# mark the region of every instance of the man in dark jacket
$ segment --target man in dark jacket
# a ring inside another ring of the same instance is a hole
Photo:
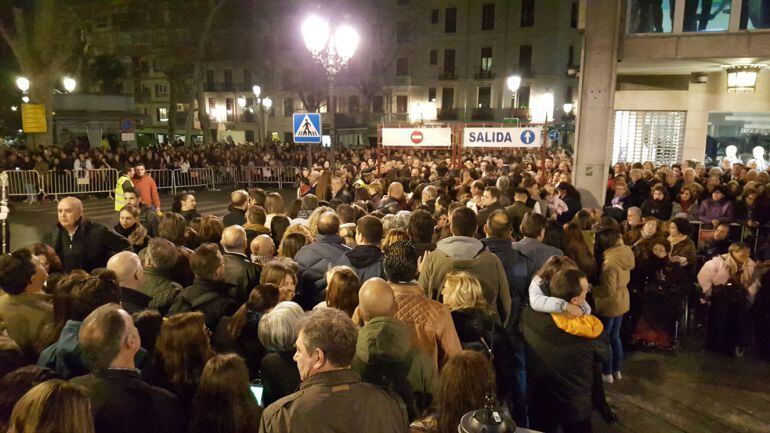
[[[134,357],[141,349],[141,339],[130,315],[116,304],[108,304],[98,308],[85,319],[79,331],[80,347],[91,368],[91,374],[72,379],[72,383],[83,387],[89,395],[96,433],[136,433],[165,432],[172,433],[184,431],[186,427],[178,398],[173,394],[163,389],[151,386],[142,381],[134,363]]]
[[[416,250],[419,257],[423,257],[426,252],[430,252],[436,250],[436,245],[433,241],[433,236],[435,232],[436,223],[432,215],[428,212],[424,210],[418,209],[412,213],[409,219],[409,223],[407,228],[407,232]]]
[[[66,197],[59,202],[57,206],[58,222],[57,227],[43,238],[43,242],[53,247],[62,262],[63,271],[69,272],[75,269],[83,269],[89,272],[98,267],[104,267],[109,257],[116,253],[130,248],[129,241],[104,225],[85,219],[82,202],[74,197]]]
[[[525,214],[533,211],[533,208],[527,207],[526,203],[529,198],[529,194],[525,188],[516,188],[514,191],[514,203],[506,207],[505,211],[508,215],[511,222],[514,235],[516,239],[521,239],[521,234],[519,228]]]
[[[730,234],[730,227],[729,223],[720,223],[715,229],[713,238],[707,241],[699,248],[697,253],[699,258],[704,263],[716,256],[727,254],[730,245],[733,241],[729,238]]]
[[[295,358],[302,382],[299,391],[280,399],[266,408],[261,419],[259,431],[265,433],[312,432],[316,433],[349,432],[384,433],[406,433],[409,429],[407,412],[397,395],[382,388],[362,382],[359,374],[350,369],[356,351],[357,327],[345,313],[339,310],[326,308],[313,311],[302,320],[296,344]]]
[[[256,264],[251,262],[244,253],[246,245],[246,232],[240,225],[234,225],[224,229],[221,240],[221,244],[225,252],[223,256],[224,260],[224,282],[232,286],[230,296],[239,304],[245,303],[251,291],[259,282],[261,272],[261,268]]]
[[[489,217],[495,211],[504,209],[504,206],[499,202],[500,196],[500,190],[493,186],[486,187],[483,193],[481,202],[482,206],[477,215],[478,227],[477,238],[484,238],[484,225],[486,224]]]
[[[249,194],[244,190],[236,190],[231,193],[231,202],[228,208],[229,212],[223,219],[223,224],[225,228],[234,225],[238,225],[243,226],[246,222],[246,211],[249,206]]]
[[[318,234],[315,242],[303,247],[296,253],[295,260],[299,264],[298,277],[297,298],[295,299],[304,309],[309,310],[318,303],[324,300],[326,284],[325,274],[329,267],[339,262],[340,258],[351,249],[345,245],[344,240],[338,235],[340,222],[336,214],[332,212],[326,212],[319,217],[317,226]]]
[[[528,258],[533,262],[534,269],[540,269],[548,258],[555,256],[561,256],[565,254],[559,249],[542,243],[545,233],[545,219],[542,215],[532,212],[528,212],[524,217],[520,225],[521,232],[524,237],[522,240],[513,243],[513,248]]]
[[[405,404],[412,420],[429,408],[433,397],[438,390],[439,380],[438,371],[431,358],[412,344],[409,330],[406,325],[395,317],[398,307],[394,292],[388,283],[380,278],[372,278],[363,284],[359,293],[359,313],[365,324],[359,331],[356,347],[356,353],[351,368],[360,374],[365,382],[389,388],[399,394]]]
[[[358,275],[361,282],[364,282],[370,278],[381,277],[384,275],[382,271],[382,263],[383,255],[380,246],[383,236],[383,226],[380,220],[371,216],[365,216],[358,220],[356,228],[356,247],[344,254],[337,264],[352,267]]]
[[[152,298],[139,290],[142,284],[144,277],[144,271],[139,257],[134,253],[130,251],[123,251],[112,256],[107,264],[107,269],[111,270],[116,273],[120,290],[120,303],[123,309],[132,314],[147,309],[149,303]]]
[[[560,423],[565,433],[591,431],[592,392],[594,363],[609,357],[607,340],[601,337],[603,327],[597,317],[586,315],[576,318],[565,313],[557,314],[546,314],[534,312],[530,307],[523,312],[521,330],[529,349],[527,353],[530,424],[531,429],[546,432],[556,432]],[[550,286],[551,296],[557,297],[575,305],[582,305],[588,290],[588,281],[581,271],[572,269],[558,272],[551,280]]]
[[[126,201],[126,204],[131,204],[139,210],[139,221],[147,230],[147,234],[152,238],[158,236],[158,228],[160,220],[156,211],[146,204],[141,201],[141,197],[136,190],[132,188],[124,191],[123,195]]]
[[[225,316],[232,316],[239,306],[228,294],[230,286],[224,283],[223,279],[224,271],[224,261],[217,245],[209,242],[197,248],[190,260],[191,267],[195,275],[195,279],[192,285],[185,288],[169,310],[169,315],[191,311],[200,311],[206,316],[205,322],[209,329],[215,329],[221,318]]]

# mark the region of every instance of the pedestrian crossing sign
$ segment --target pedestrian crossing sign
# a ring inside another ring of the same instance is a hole
[[[317,113],[293,113],[293,135],[295,143],[321,143],[322,139],[321,114]]]

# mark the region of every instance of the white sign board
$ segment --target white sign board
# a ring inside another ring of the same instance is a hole
[[[450,148],[452,144],[452,139],[451,128],[445,127],[440,127],[436,128],[382,128],[382,143],[383,147],[427,147]]]
[[[126,142],[135,141],[135,133],[131,132],[132,133],[121,133],[121,140]]]
[[[541,146],[542,129],[539,127],[465,127],[463,133],[463,147],[517,148],[518,147],[531,148],[536,148]]]

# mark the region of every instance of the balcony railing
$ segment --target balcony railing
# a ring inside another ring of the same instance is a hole
[[[532,117],[530,117],[530,112],[528,108],[513,108],[511,109],[510,110],[510,116],[508,117],[519,119],[523,121],[528,120]]]
[[[457,120],[458,118],[458,110],[454,108],[450,109],[438,109],[437,112],[437,119],[440,120]]]
[[[439,80],[455,80],[457,79],[456,72],[452,71],[450,72],[441,72],[439,75]]]
[[[471,120],[477,121],[492,120],[494,119],[494,111],[490,108],[474,108],[471,116]]]
[[[494,72],[490,70],[479,69],[474,75],[474,79],[493,79],[495,76]]]
[[[404,75],[400,76],[393,76],[391,82],[393,86],[407,86],[411,85],[411,76],[407,75]]]

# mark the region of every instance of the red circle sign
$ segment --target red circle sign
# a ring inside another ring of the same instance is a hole
[[[423,136],[422,132],[418,131],[413,131],[410,138],[412,142],[416,144],[420,144],[423,140]]]

